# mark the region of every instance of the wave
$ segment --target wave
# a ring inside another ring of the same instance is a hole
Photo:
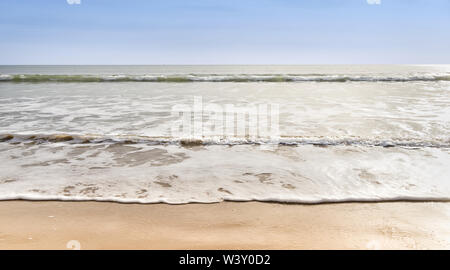
[[[109,75],[105,76],[91,75],[53,75],[31,74],[22,74],[18,75],[0,74],[0,82],[32,83],[49,82],[75,82],[79,83],[84,82],[165,82],[177,83],[198,82],[416,82],[439,81],[450,81],[450,74],[444,74],[416,75],[408,76],[360,76],[340,75],[318,74],[231,74],[227,75],[209,74],[168,75]]]
[[[13,144],[24,143],[31,143],[35,144],[50,143],[89,144],[99,144],[103,143],[110,144],[136,144],[159,145],[178,145],[186,147],[206,145],[290,145],[294,146],[299,145],[312,145],[321,147],[345,145],[350,146],[366,146],[389,147],[406,147],[417,148],[421,147],[434,148],[450,148],[450,139],[441,139],[425,140],[417,138],[361,138],[357,137],[335,138],[312,137],[296,136],[283,136],[276,138],[257,138],[235,137],[225,137],[221,136],[215,137],[191,138],[159,137],[155,137],[132,135],[118,135],[114,136],[94,135],[60,134],[34,134],[30,135],[22,134],[0,134],[0,142],[8,142]]]
[[[110,201],[128,203],[163,203],[174,204],[197,203],[214,203],[224,201],[268,201],[286,203],[329,203],[359,201],[449,201],[450,185],[448,180],[450,155],[449,148],[426,148],[417,146],[450,146],[449,141],[387,140],[349,138],[345,139],[293,137],[284,137],[279,140],[287,145],[311,144],[315,146],[290,146],[279,148],[266,148],[246,143],[260,143],[261,139],[237,142],[237,138],[213,142],[212,138],[204,139],[156,138],[133,136],[87,136],[63,134],[43,135],[5,134],[0,137],[4,142],[0,144],[0,161],[6,169],[0,171],[0,200],[33,200]],[[207,143],[235,143],[241,145],[202,147]],[[378,144],[385,147],[364,147]],[[419,148],[395,147],[401,145]]]

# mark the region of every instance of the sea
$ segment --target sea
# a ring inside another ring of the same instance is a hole
[[[224,201],[262,201],[286,203],[322,203],[363,201],[450,201],[450,65],[325,65],[185,66],[163,66],[0,66],[0,200],[41,200],[108,201],[128,203],[214,203]]]

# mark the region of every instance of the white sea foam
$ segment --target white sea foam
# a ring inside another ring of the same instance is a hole
[[[254,200],[307,203],[351,201],[416,200],[450,200],[450,184],[448,180],[450,156],[449,149],[416,149],[344,146],[323,147],[307,146],[281,146],[274,150],[265,150],[249,144],[229,147],[215,146],[192,147],[133,145],[67,145],[55,143],[18,147],[10,144],[0,144],[2,156],[0,179],[0,199],[22,199],[99,200],[147,203],[162,202],[175,204],[193,202],[211,203],[225,200],[242,201]]]

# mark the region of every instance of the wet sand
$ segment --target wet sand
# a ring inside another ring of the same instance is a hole
[[[79,243],[81,249],[450,249],[450,203],[415,202],[357,203],[306,205],[251,202],[246,203],[228,202],[213,204],[194,204],[180,205],[152,204],[144,205],[101,202],[15,201],[2,201],[0,205],[0,249],[66,249]]]

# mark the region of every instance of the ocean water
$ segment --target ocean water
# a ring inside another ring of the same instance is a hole
[[[394,66],[0,66],[0,200],[18,199],[41,200],[92,200],[145,203],[174,203],[236,201],[269,201],[307,203],[357,201],[422,200],[450,200],[450,65]]]

